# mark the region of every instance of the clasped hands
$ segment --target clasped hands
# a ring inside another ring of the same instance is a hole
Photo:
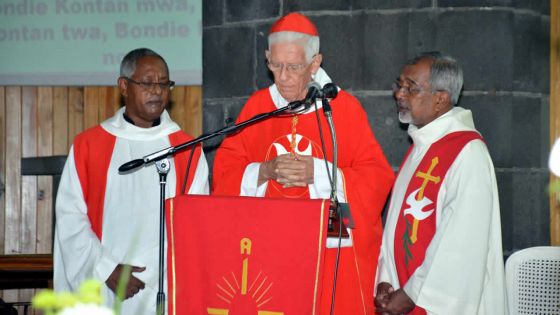
[[[415,308],[415,304],[405,292],[402,288],[395,290],[392,285],[386,282],[380,282],[377,287],[377,295],[375,296],[374,303],[376,308],[375,313],[383,315],[396,315],[405,314],[410,312]]]
[[[284,188],[295,187],[305,187],[310,184],[313,184],[314,180],[313,156],[305,156],[289,153],[278,156],[272,160],[261,163],[259,170],[259,175],[258,184],[259,186],[268,180],[272,179],[283,185]]]

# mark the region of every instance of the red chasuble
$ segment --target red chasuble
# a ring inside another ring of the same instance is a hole
[[[331,102],[334,123],[336,128],[338,144],[338,167],[342,171],[346,198],[350,206],[356,228],[352,231],[354,247],[342,248],[337,285],[335,307],[335,314],[373,314],[373,285],[382,232],[381,212],[394,179],[394,175],[370,128],[367,116],[359,103],[353,96],[341,90],[336,98]],[[323,159],[316,112],[298,116],[295,126],[293,116],[276,117],[251,125],[240,132],[225,139],[217,151],[214,163],[213,184],[213,194],[239,196],[244,169],[251,163],[270,160],[279,155],[293,150],[299,154],[311,155],[317,158]],[[237,121],[244,121],[258,114],[276,109],[267,87],[257,92],[250,98],[240,114]],[[327,249],[323,282],[323,295],[321,299],[321,314],[329,314],[336,253],[336,249]],[[274,181],[269,181],[265,195],[288,198],[309,198],[309,189],[293,188],[284,189]],[[320,110],[319,115],[325,140],[327,160],[332,161],[332,148],[328,124]]]
[[[436,218],[437,198],[443,180],[450,167],[466,144],[474,139],[482,139],[478,132],[468,131],[451,133],[432,144],[421,161],[410,182],[403,200],[398,221],[395,229],[394,246],[395,260],[400,286],[404,286],[417,268],[423,263],[426,251],[436,231]],[[417,306],[410,314],[426,314],[425,310]],[[411,145],[409,152],[413,149]]]

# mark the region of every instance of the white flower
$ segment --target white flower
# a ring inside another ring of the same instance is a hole
[[[105,306],[101,306],[93,304],[78,304],[73,307],[69,308],[65,308],[59,315],[114,315],[113,311]]]

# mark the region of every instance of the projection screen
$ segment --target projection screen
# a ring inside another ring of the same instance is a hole
[[[115,85],[118,74],[120,62],[125,53],[135,48],[146,47],[154,50],[163,56],[169,65],[171,77],[179,85],[202,85],[202,0],[0,0],[0,85],[35,85],[48,86],[59,85],[68,86]]]

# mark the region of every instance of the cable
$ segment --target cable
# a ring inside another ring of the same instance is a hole
[[[317,118],[319,133],[320,139],[323,155],[323,160],[324,160],[330,185],[331,185],[331,192],[334,186],[331,174],[329,171],[328,162],[327,158],[325,145],[323,135],[322,126],[320,118],[318,112],[318,108],[316,102],[314,103],[316,118]]]
[[[188,177],[192,160],[193,156],[196,146],[193,146],[190,153],[188,161],[183,183],[182,190],[182,195],[183,195],[187,194],[185,193],[187,182]]]
[[[339,233],[338,238],[337,253],[335,263],[335,268],[333,282],[332,296],[331,303],[330,315],[334,315],[335,295],[336,291],[337,279],[339,263],[341,246],[342,232],[342,221],[343,221],[340,217],[339,222]]]

